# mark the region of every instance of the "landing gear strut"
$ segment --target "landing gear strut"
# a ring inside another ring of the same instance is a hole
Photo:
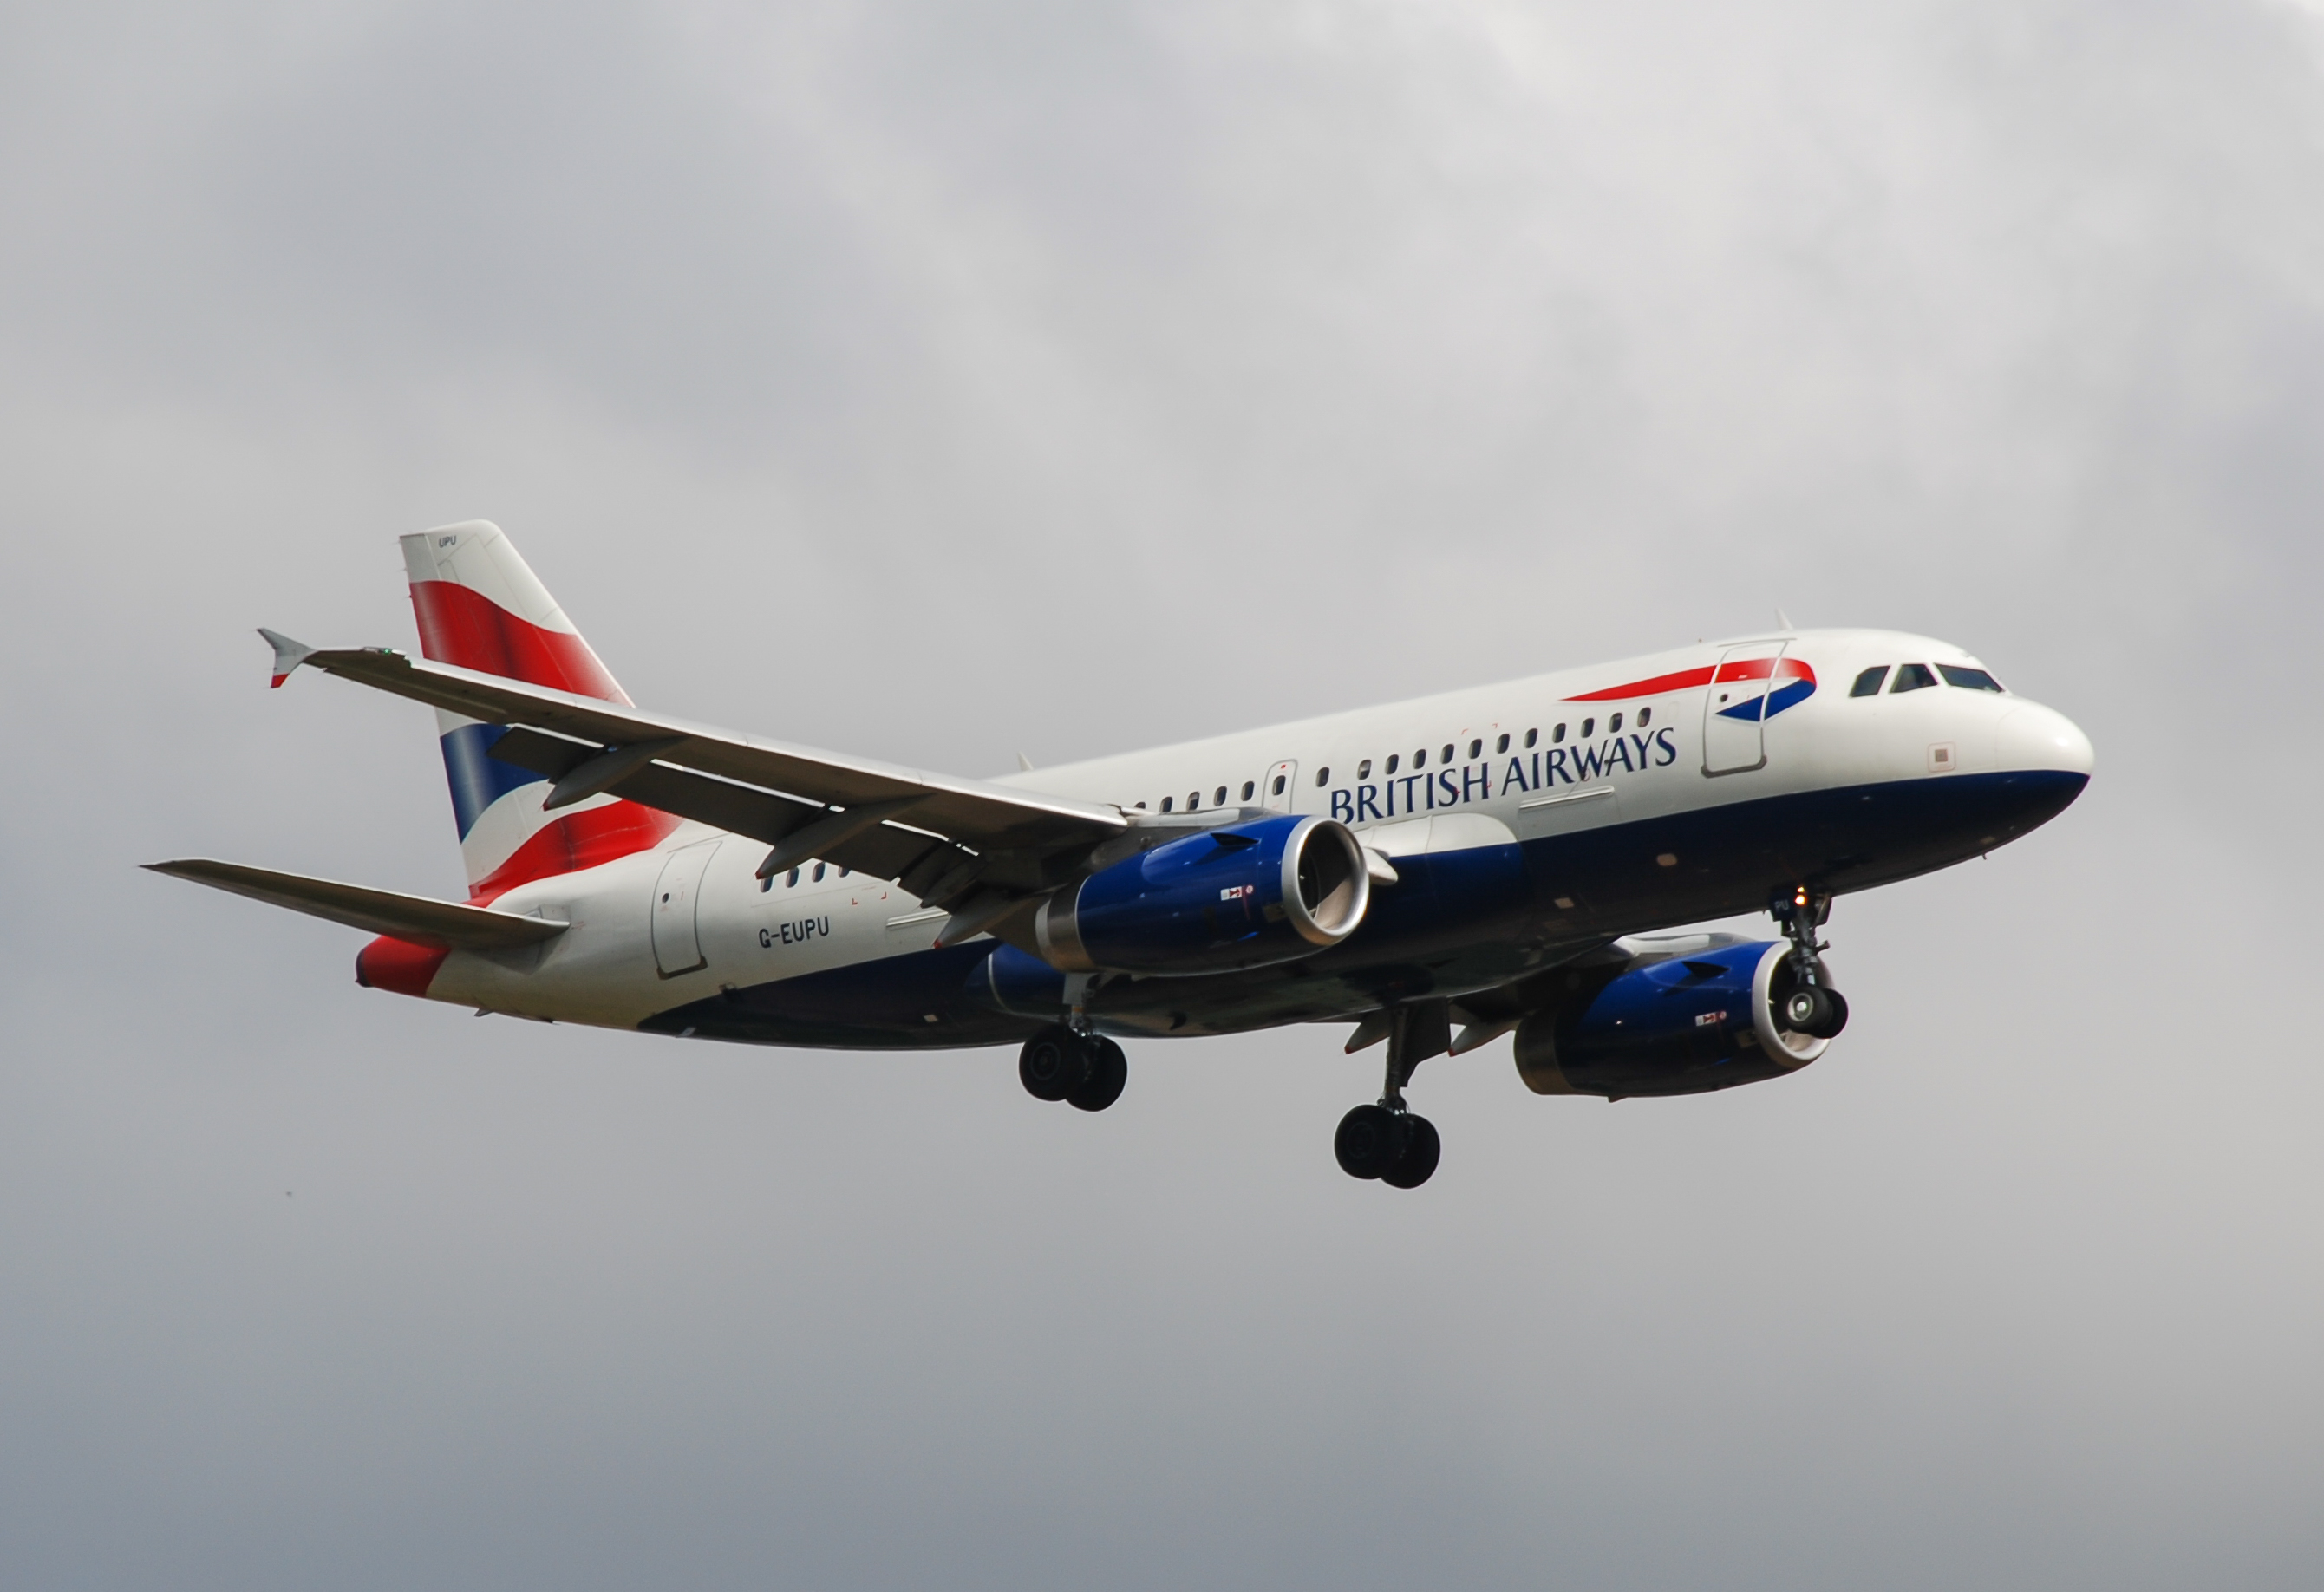
[[[1084,1111],[1102,1111],[1119,1100],[1127,1083],[1127,1058],[1119,1044],[1102,1035],[1081,1033],[1062,1024],[1043,1027],[1026,1042],[1020,1053],[1019,1075],[1024,1087],[1035,1099],[1049,1102],[1063,1100]]]
[[[1391,1016],[1383,1095],[1376,1104],[1360,1105],[1341,1119],[1333,1145],[1341,1168],[1352,1176],[1409,1190],[1425,1182],[1436,1169],[1441,1155],[1441,1139],[1432,1122],[1408,1110],[1402,1093],[1420,1061],[1445,1052],[1449,1045],[1449,1019],[1442,1001],[1397,1007]]]
[[[1777,1017],[1786,1029],[1827,1040],[1837,1035],[1847,1024],[1849,1009],[1845,998],[1832,987],[1818,954],[1830,946],[1816,940],[1816,932],[1830,917],[1831,896],[1803,885],[1788,892],[1778,891],[1770,905],[1770,913],[1792,944],[1793,988],[1777,1001]]]

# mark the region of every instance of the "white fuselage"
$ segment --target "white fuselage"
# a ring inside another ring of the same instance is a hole
[[[1338,816],[1390,860],[1582,836],[1695,833],[1655,823],[1792,796],[2035,771],[2088,775],[2090,744],[2064,716],[2015,695],[1944,684],[1896,693],[1895,666],[1981,667],[1960,649],[1926,638],[1877,630],[1819,630],[1711,644],[1010,776],[998,783],[1102,803],[1154,817],[1224,806]],[[704,998],[929,952],[945,917],[887,882],[813,863],[761,884],[752,875],[764,846],[688,823],[654,851],[517,887],[494,906],[571,924],[563,935],[517,953],[450,955],[429,992],[434,998],[521,1016],[626,1027]],[[1789,659],[1810,673],[1774,683],[1804,694],[1758,721],[1723,714],[1721,697],[1766,690],[1767,679],[1683,683],[1600,700],[1576,700],[1656,681],[1684,680],[1745,658]],[[1607,933],[1631,933],[1691,920],[1697,901],[1674,888],[1667,917],[1640,899]],[[1860,672],[1885,665],[1892,670],[1877,695],[1849,695]],[[1691,859],[1660,851],[1650,860],[1677,884]],[[1539,911],[1549,920],[1572,903],[1546,891]],[[2010,836],[1968,836],[1965,855]]]

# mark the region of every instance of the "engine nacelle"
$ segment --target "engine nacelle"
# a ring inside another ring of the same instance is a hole
[[[1792,948],[1786,941],[1729,943],[1633,966],[1557,1009],[1529,1017],[1517,1030],[1517,1068],[1528,1087],[1542,1094],[1586,1094],[1613,1099],[1705,1092],[1787,1074],[1817,1059],[1830,1041],[1785,1029],[1779,1021],[1782,1000],[1793,990]]]
[[[1370,902],[1370,874],[1361,847],[1346,825],[1326,817],[1283,815],[1231,825],[1179,839],[1111,866],[1044,901],[1034,920],[1034,936],[1045,961],[1068,972],[1107,971],[1164,975],[1239,971],[1296,960],[1341,943],[1360,925]]]

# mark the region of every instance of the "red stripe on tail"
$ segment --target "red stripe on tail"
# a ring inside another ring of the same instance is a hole
[[[423,581],[410,585],[425,657],[435,661],[627,705],[632,703],[579,635],[544,629],[511,613],[471,588],[445,581]]]
[[[624,800],[562,815],[527,839],[499,867],[472,886],[469,904],[482,906],[515,887],[545,878],[594,867],[653,848],[677,830],[682,821],[676,816]]]

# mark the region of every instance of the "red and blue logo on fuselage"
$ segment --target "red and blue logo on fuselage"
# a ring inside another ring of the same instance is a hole
[[[1571,702],[1619,701],[1733,682],[1768,681],[1770,688],[1744,701],[1716,710],[1720,716],[1745,722],[1758,722],[1772,718],[1807,699],[1817,689],[1814,671],[1803,658],[1786,656],[1735,660],[1673,673],[1565,698]]]

